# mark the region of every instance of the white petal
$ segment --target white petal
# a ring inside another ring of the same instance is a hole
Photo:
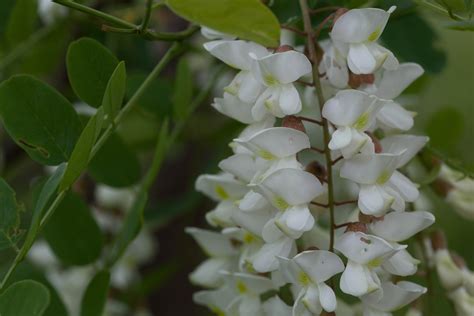
[[[273,217],[273,212],[267,209],[267,210],[258,211],[254,212],[234,211],[232,214],[232,219],[234,223],[255,235],[261,237],[264,227],[269,220]]]
[[[296,246],[293,240],[285,237],[273,243],[268,243],[263,246],[259,252],[255,255],[253,263],[254,269],[259,272],[263,273],[272,271],[278,269],[278,263],[277,256],[284,257],[289,257],[291,253],[296,252]]]
[[[407,276],[415,274],[417,270],[417,266],[420,261],[414,258],[404,249],[396,253],[386,261],[384,263],[382,266],[385,270],[391,274],[401,276]]]
[[[394,99],[400,95],[411,83],[421,76],[424,72],[423,68],[419,65],[415,63],[403,63],[395,70],[386,70],[384,71],[380,80],[377,85],[377,91],[376,95],[381,98],[386,99]]]
[[[244,182],[249,183],[258,169],[258,167],[254,157],[249,154],[236,154],[230,157],[223,160],[219,163],[219,167],[224,171],[229,173],[235,176],[240,180]]]
[[[240,88],[238,91],[238,96],[243,102],[254,104],[261,93],[263,89],[263,85],[262,85],[256,80],[251,72],[246,71],[242,71],[243,74],[241,79]]]
[[[228,287],[224,288],[221,288],[217,290],[207,291],[199,291],[193,295],[193,301],[198,304],[207,306],[215,310],[223,312],[227,309],[228,305],[233,301],[235,297],[235,293]]]
[[[278,208],[283,210],[289,207],[308,203],[324,192],[324,188],[318,179],[310,173],[297,169],[289,169],[281,169],[276,171],[267,177],[258,188],[264,189],[262,190],[262,194],[266,196],[273,205]]]
[[[318,287],[320,296],[319,298],[322,306],[324,310],[328,312],[332,312],[336,310],[337,303],[335,294],[333,290],[329,286],[324,283],[318,283]]]
[[[246,185],[234,179],[233,175],[227,174],[220,174],[218,175],[203,175],[199,176],[196,182],[195,186],[196,190],[205,194],[209,197],[217,201],[226,200],[234,200],[238,199],[242,197],[247,193],[248,189]]]
[[[377,154],[373,155],[359,154],[343,162],[340,173],[341,177],[351,180],[357,183],[366,184],[373,184],[377,183],[382,184],[386,183],[390,178],[399,163],[400,155],[390,154]]]
[[[364,214],[378,216],[383,215],[388,209],[394,201],[394,198],[386,193],[384,189],[377,185],[361,185],[359,194],[358,205],[360,209]]]
[[[331,150],[335,150],[343,148],[349,145],[351,141],[352,137],[351,127],[341,127],[343,128],[338,128],[332,135],[331,139],[329,143],[329,147]]]
[[[375,59],[368,48],[365,44],[351,44],[349,51],[348,58],[348,66],[351,71],[355,74],[369,74],[373,73],[376,69],[377,64]]]
[[[322,307],[320,303],[319,294],[318,288],[315,286],[309,286],[306,290],[305,294],[301,300],[303,304],[308,310],[314,314],[318,315],[322,312]]]
[[[377,300],[374,296],[370,295],[362,298],[365,303],[370,305],[381,311],[390,312],[397,310],[410,303],[426,292],[426,288],[420,286],[414,283],[406,281],[402,281],[395,284],[390,282],[386,282],[382,284],[383,297],[381,300]]]
[[[261,58],[257,58],[254,62],[252,69],[256,78],[262,83],[268,86],[290,83],[311,72],[312,67],[307,57],[303,54],[296,51],[286,51],[288,52],[277,53]]]
[[[204,48],[211,54],[228,65],[237,69],[244,70],[250,70],[252,61],[249,55],[251,53],[255,54],[258,58],[263,57],[269,54],[266,48],[258,44],[241,40],[231,41],[220,40],[218,41],[212,41],[204,44]]]
[[[335,254],[331,252],[324,250],[315,250],[311,251],[305,251],[299,254],[293,259],[296,263],[311,279],[315,283],[319,283],[324,282],[329,279],[336,274],[341,273],[344,269],[344,265],[341,259]]]
[[[282,112],[286,115],[291,115],[299,113],[301,111],[302,107],[301,99],[297,90],[293,84],[284,84],[286,85],[281,85],[280,89],[281,89],[279,101],[279,106]]]
[[[362,264],[367,264],[374,268],[381,265],[385,260],[399,250],[406,248],[406,246],[393,246],[383,239],[374,235],[370,235],[360,232],[346,232],[336,240],[335,249],[341,252],[352,261]]]
[[[360,296],[365,294],[369,292],[370,286],[370,281],[368,278],[367,268],[362,265],[355,262],[349,260],[340,280],[340,287],[343,292],[355,296]]]
[[[224,98],[215,98],[212,105],[217,111],[238,121],[245,124],[250,124],[255,121],[252,116],[252,108],[253,104],[244,103],[236,97],[226,93]]]
[[[287,227],[292,230],[299,231],[303,231],[307,226],[307,222],[312,222],[311,229],[314,224],[314,219],[309,210],[307,206],[303,205],[294,206],[286,210],[283,215],[282,219],[284,219]]]
[[[382,128],[387,129],[393,129],[406,131],[412,128],[414,124],[414,113],[406,110],[399,104],[395,102],[391,102],[384,105],[381,110],[377,114],[377,118]]]
[[[382,220],[372,222],[369,227],[372,233],[389,241],[398,242],[403,241],[409,238],[433,224],[436,218],[431,213],[424,211],[416,211],[414,212],[393,212],[386,214]]]
[[[212,258],[205,261],[198,266],[190,275],[190,280],[193,284],[205,287],[219,287],[222,283],[222,279],[219,271],[223,270],[227,270],[231,267],[231,263],[230,259],[226,258]]]
[[[288,157],[295,154],[304,149],[310,147],[309,138],[305,133],[291,128],[281,127],[273,127],[260,131],[245,141],[238,139],[234,141],[246,147],[257,155],[265,159],[269,160]]]
[[[303,303],[303,299],[305,296],[306,292],[305,290],[301,290],[297,297],[293,306],[292,312],[292,316],[313,316],[314,314],[306,307],[304,301]],[[320,312],[316,314],[320,314],[321,310]]]
[[[261,314],[261,305],[260,300],[258,297],[250,296],[243,296],[241,302],[239,306],[239,315],[260,316]]]
[[[206,38],[212,40],[222,39],[225,40],[232,40],[236,38],[236,36],[220,32],[211,28],[205,26],[201,26],[201,34]]]
[[[283,237],[284,237],[284,233],[275,225],[275,221],[276,220],[272,219],[267,222],[263,228],[262,232],[262,236],[265,241],[265,242],[270,243],[275,242]]]
[[[383,138],[381,142],[384,152],[395,154],[401,154],[397,164],[397,169],[403,166],[411,160],[425,145],[429,140],[429,138],[425,136],[405,135],[394,135]]]
[[[363,132],[358,131],[354,129],[351,129],[352,135],[351,141],[347,147],[341,148],[341,152],[344,158],[348,159],[352,157],[359,152],[367,155],[371,155],[375,154],[375,147],[372,140],[369,135]]]
[[[220,233],[210,231],[202,229],[189,227],[185,231],[193,237],[199,245],[209,256],[214,257],[226,257],[235,254],[236,252],[229,238],[224,235]]]
[[[271,206],[264,197],[260,194],[254,191],[250,191],[240,200],[239,204],[239,208],[243,211],[250,212],[271,208]]]
[[[292,308],[284,303],[278,296],[274,296],[266,301],[265,302],[263,307],[266,314],[266,315],[277,316],[290,316],[292,312]]]
[[[365,8],[363,9],[356,9],[350,10],[338,18],[331,31],[331,37],[336,40],[351,43],[358,43],[368,41],[376,41],[379,37],[386,25],[390,14],[389,12],[380,9],[372,8]]]
[[[240,283],[245,285],[246,289],[250,294],[255,295],[259,295],[264,293],[270,290],[274,289],[273,282],[268,278],[261,276],[251,274],[241,273],[233,273],[232,275],[236,283]]]

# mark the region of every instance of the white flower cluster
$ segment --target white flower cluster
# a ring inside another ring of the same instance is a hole
[[[328,121],[331,137],[328,146],[340,178],[342,185],[356,184],[358,188],[357,210],[360,220],[336,230],[335,250],[315,239],[329,239],[329,232],[316,220],[328,215],[320,210],[328,201],[326,176],[316,176],[309,166],[302,163],[298,154],[322,138],[322,131],[310,139],[298,114],[303,110],[299,80],[312,72],[312,64],[303,53],[283,47],[271,52],[258,44],[227,37],[205,43],[204,48],[211,54],[239,72],[226,88],[222,98],[216,98],[212,106],[221,113],[248,125],[230,145],[234,154],[218,163],[222,172],[216,175],[202,175],[197,179],[196,188],[219,204],[206,215],[208,223],[219,230],[187,229],[210,258],[201,264],[190,276],[191,282],[208,289],[195,294],[194,301],[206,306],[218,315],[258,316],[262,315],[303,316],[337,311],[337,315],[353,315],[353,309],[343,313],[344,302],[337,298],[327,281],[341,273],[339,286],[342,292],[360,298],[364,315],[386,315],[416,300],[427,289],[408,281],[393,282],[393,276],[407,276],[415,274],[418,262],[401,243],[431,225],[435,219],[429,211],[409,211],[405,204],[415,202],[419,195],[417,186],[400,171],[428,141],[427,137],[402,134],[413,126],[413,114],[394,101],[406,87],[424,72],[420,66],[412,63],[400,64],[391,52],[377,43],[392,11],[370,8],[349,10],[337,18],[332,28],[319,69],[323,76],[324,94],[332,96],[323,106],[322,117]],[[273,293],[290,284],[292,306]],[[205,34],[215,39],[220,34],[205,28]],[[282,127],[274,127],[281,117]]]

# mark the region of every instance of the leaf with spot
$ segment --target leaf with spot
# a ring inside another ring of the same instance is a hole
[[[116,57],[105,47],[97,41],[90,38],[82,38],[72,43],[71,43],[68,49],[66,60],[68,77],[72,88],[78,97],[85,102],[90,105],[97,108],[102,105],[103,97],[107,87],[109,79],[119,63]]]
[[[50,86],[29,75],[19,75],[3,82],[0,86],[0,115],[6,130],[19,146],[23,148],[35,161],[48,165],[57,165],[69,159],[81,130],[81,124],[77,114],[71,104],[63,96]]]
[[[20,220],[19,215],[19,207],[16,200],[16,194],[14,190],[9,186],[7,182],[0,178],[0,250],[6,249],[15,245],[21,235],[21,231],[19,229]]]

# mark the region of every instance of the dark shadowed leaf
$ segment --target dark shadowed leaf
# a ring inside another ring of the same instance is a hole
[[[467,20],[465,21],[459,21],[450,23],[446,25],[447,28],[455,30],[464,31],[474,31],[474,20]]]
[[[138,106],[145,109],[160,118],[168,116],[172,114],[172,96],[173,86],[172,81],[161,78],[156,78],[145,91],[144,93],[137,101]],[[143,82],[147,76],[143,73],[137,73],[127,77],[127,96],[129,99]]]
[[[110,272],[106,270],[102,270],[97,273],[90,282],[86,290],[82,299],[81,308],[81,316],[102,316],[104,307],[106,302],[108,292],[110,279]]]
[[[0,295],[0,315],[5,316],[42,316],[50,301],[50,295],[48,290],[45,286],[38,282],[30,280],[24,280],[13,284],[7,288],[5,292]]]
[[[20,43],[26,40],[31,34],[35,28],[37,17],[37,5],[36,0],[17,0],[12,10],[11,10],[6,29],[5,34],[8,45],[10,49],[16,46]]]
[[[102,234],[86,203],[80,197],[70,191],[60,204],[44,228],[44,235],[49,244],[56,255],[63,263],[73,265],[83,265],[91,263],[98,258],[102,250],[103,238]]]
[[[178,64],[176,74],[173,97],[173,104],[174,116],[178,119],[182,119],[186,117],[189,110],[192,99],[193,89],[193,80],[191,71],[187,62],[184,58],[181,58]]]
[[[71,104],[60,94],[50,86],[30,76],[24,75],[18,75],[0,84],[0,116],[9,135],[35,160],[44,164],[55,165],[68,160],[80,133],[81,127],[79,119]]]
[[[0,177],[0,250],[11,247],[15,244],[17,240],[20,235],[19,228],[20,219],[19,218],[19,207],[16,201],[16,194],[14,190]]]
[[[88,104],[96,108],[101,106],[103,97],[110,77],[117,66],[118,61],[114,55],[104,46],[95,40],[88,38],[82,38],[70,44],[67,54],[67,70],[70,83],[74,91],[78,97]]]
[[[126,84],[126,71],[125,64],[123,61],[118,64],[116,68],[112,74],[109,80],[103,97],[102,105],[107,122],[112,122],[119,111],[122,105],[123,99],[125,94]]]

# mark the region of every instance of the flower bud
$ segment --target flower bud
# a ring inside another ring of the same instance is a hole
[[[469,316],[473,315],[472,313],[474,310],[474,297],[470,295],[469,294],[464,287],[459,287],[453,291],[448,294],[448,296],[453,302],[455,307],[456,313],[456,315],[461,316]]]
[[[304,125],[301,119],[295,116],[285,116],[282,121],[282,125],[283,127],[292,128],[301,132],[306,133],[306,130]]]
[[[441,283],[444,288],[451,290],[460,287],[463,283],[464,280],[462,271],[456,264],[453,260],[447,249],[440,249],[435,252],[435,263],[436,267],[439,277]]]

